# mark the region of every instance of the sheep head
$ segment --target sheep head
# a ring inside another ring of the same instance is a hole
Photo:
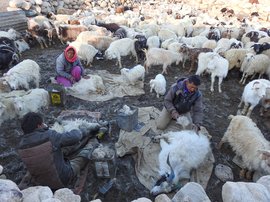
[[[16,114],[20,114],[18,115],[22,116],[28,112],[25,107],[26,104],[25,104],[23,99],[20,97],[15,97],[14,100],[14,106]]]
[[[0,78],[0,93],[9,92],[11,91],[11,87],[7,81],[3,78]]]
[[[254,56],[256,56],[252,53],[247,53],[245,57],[245,59],[248,63],[249,62],[255,58]]]
[[[265,97],[266,96],[266,92],[267,86],[265,86],[262,82],[258,81],[256,81],[255,83],[254,81],[252,88],[250,89],[254,90],[257,95],[261,98]]]
[[[270,151],[268,150],[264,150],[262,151],[258,151],[261,153],[260,156],[260,157],[262,161],[261,160],[261,165],[260,165],[263,172],[266,172],[268,175],[270,172]]]

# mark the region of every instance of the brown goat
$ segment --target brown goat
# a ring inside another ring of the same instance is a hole
[[[58,36],[62,44],[63,44],[64,41],[72,41],[76,40],[77,37],[81,32],[89,30],[87,28],[87,27],[80,25],[71,25],[65,24],[67,25],[60,25],[58,29],[59,29]]]
[[[207,48],[190,48],[185,45],[184,45],[180,48],[179,52],[184,54],[186,57],[183,57],[186,59],[183,59],[183,66],[185,69],[185,63],[187,58],[191,61],[189,72],[193,71],[194,69],[195,71],[195,61],[197,64],[198,60],[198,55],[202,52],[211,52],[214,50]]]

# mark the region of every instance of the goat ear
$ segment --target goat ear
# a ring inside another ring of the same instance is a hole
[[[266,160],[270,158],[270,151],[266,150],[259,150],[259,151],[261,154],[261,158],[262,160]]]
[[[258,89],[260,87],[256,86],[260,84],[259,80],[258,82],[257,80],[255,83],[254,81],[252,88],[254,89]]]

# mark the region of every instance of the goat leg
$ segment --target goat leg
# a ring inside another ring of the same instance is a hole
[[[244,179],[247,171],[246,169],[241,169],[241,170],[239,174],[240,179]]]

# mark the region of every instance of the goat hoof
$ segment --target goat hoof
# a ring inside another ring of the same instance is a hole
[[[240,179],[244,179],[245,178],[246,170],[242,169],[239,174]]]
[[[252,171],[247,171],[245,176],[247,180],[251,180],[253,175]]]

